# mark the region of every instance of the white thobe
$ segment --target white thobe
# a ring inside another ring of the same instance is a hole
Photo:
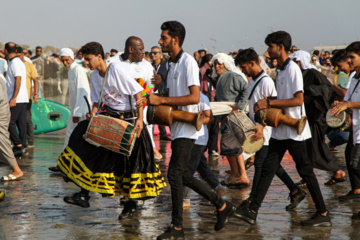
[[[86,96],[89,101],[91,107],[90,96],[90,89],[89,82],[87,77],[86,70],[80,65],[74,61],[70,66],[68,71],[69,85],[69,96],[70,102],[71,114],[67,122],[67,130],[65,136],[65,141],[64,146],[66,147],[68,143],[70,136],[77,124],[73,122],[73,117],[78,117],[80,118],[79,122],[85,120],[88,109],[84,96]]]

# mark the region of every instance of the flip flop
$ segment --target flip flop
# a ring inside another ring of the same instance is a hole
[[[10,174],[7,176],[3,176],[1,179],[2,182],[13,181],[19,181],[19,179],[14,176],[15,175]]]
[[[340,183],[346,181],[346,177],[340,178],[335,178],[333,175],[330,180],[324,183],[324,185],[328,185],[329,186],[334,185],[338,183]]]
[[[231,187],[232,186],[240,186],[249,187],[250,185],[250,183],[248,183],[240,182],[240,180],[236,180],[231,182],[227,181],[227,179],[220,182],[220,183],[225,186]]]

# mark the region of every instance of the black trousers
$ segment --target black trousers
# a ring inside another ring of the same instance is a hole
[[[165,126],[161,125],[158,125],[159,132],[160,138],[166,138],[167,136],[167,134]]]
[[[191,175],[189,169],[189,165],[190,157],[192,150],[195,141],[193,139],[179,138],[172,141],[171,145],[172,153],[168,169],[168,179],[171,189],[171,195],[173,207],[172,214],[172,224],[176,227],[182,228],[182,224],[183,220],[182,216],[183,212],[183,192],[184,186],[188,187],[196,192],[205,198],[218,208],[221,208],[225,202],[221,198],[206,185]]]
[[[209,154],[213,151],[216,150],[214,151],[218,152],[218,137],[220,129],[219,127],[220,117],[218,116],[214,116],[214,120],[212,124],[210,126],[208,130],[209,134],[209,137],[207,145],[208,152]]]
[[[348,173],[351,186],[351,190],[360,189],[360,173],[359,169],[355,168],[354,167],[350,162],[351,162],[353,147],[354,149],[353,140],[353,133],[351,130],[349,137],[347,145],[345,151],[345,157]]]
[[[316,208],[319,213],[323,213],[327,211],[319,186],[318,182],[314,173],[312,165],[308,155],[305,141],[295,141],[290,139],[284,140],[278,140],[271,138],[269,144],[269,149],[268,154],[263,164],[262,170],[259,182],[255,193],[253,201],[250,206],[250,210],[258,211],[276,172],[279,167],[284,154],[288,150],[292,157],[296,165],[297,170],[300,176],[306,183],[309,191],[315,204]]]
[[[15,107],[10,108],[11,114],[11,118],[9,128],[10,138],[12,142],[15,146],[20,144],[24,147],[28,146],[26,142],[27,138],[27,124],[26,111],[26,107],[28,103],[17,103]],[[18,127],[19,132],[18,134],[17,129]]]
[[[27,140],[29,144],[33,144],[34,142],[34,126],[33,126],[31,110],[32,104],[32,100],[29,100],[29,104],[28,102],[26,110],[27,126]]]

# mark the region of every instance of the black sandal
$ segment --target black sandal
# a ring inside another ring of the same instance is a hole
[[[301,188],[305,188],[307,186],[305,182],[303,181],[305,180],[301,180],[295,184],[297,187]]]
[[[340,183],[346,181],[346,177],[340,178],[335,178],[333,175],[330,180],[324,183],[324,185],[325,185],[329,186],[334,185],[338,183]]]

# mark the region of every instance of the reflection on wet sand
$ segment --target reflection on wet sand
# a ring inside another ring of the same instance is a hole
[[[0,189],[6,190],[6,200],[0,204],[0,239],[155,239],[171,221],[171,208],[170,187],[165,188],[159,197],[146,201],[142,209],[130,220],[116,220],[123,208],[119,204],[119,198],[102,198],[100,194],[91,193],[90,208],[83,208],[65,204],[62,200],[64,196],[71,194],[77,187],[73,184],[64,182],[59,174],[49,172],[48,167],[53,166],[59,153],[62,151],[64,138],[61,132],[39,136],[35,137],[35,148],[30,150],[29,156],[21,159],[19,163],[25,174],[20,181],[4,183],[0,183]],[[251,226],[233,217],[223,231],[215,233],[213,229],[216,220],[213,207],[205,200],[195,193],[191,191],[191,207],[184,212],[184,228],[188,239],[328,239],[360,239],[359,231],[360,221],[351,219],[352,212],[359,211],[359,202],[339,202],[335,196],[346,194],[349,189],[349,181],[333,186],[322,185],[331,177],[331,173],[315,170],[323,194],[331,215],[333,226],[329,228],[306,228],[300,226],[300,220],[308,218],[316,211],[310,196],[301,203],[295,211],[286,212],[285,207],[289,203],[288,196],[288,190],[284,184],[275,177],[258,215],[257,224]],[[165,178],[167,169],[171,154],[171,142],[161,141],[155,136],[156,145],[165,159],[159,165]],[[224,198],[237,205],[249,196],[250,188],[229,188]],[[229,167],[227,160],[221,157],[209,158],[209,165],[219,177],[223,181],[227,176],[225,172]],[[286,154],[282,164],[296,183],[300,179],[290,155]],[[341,150],[338,159],[341,166],[346,169]],[[0,175],[5,175],[9,168],[1,164]],[[250,180],[253,176],[254,167],[248,170]]]

